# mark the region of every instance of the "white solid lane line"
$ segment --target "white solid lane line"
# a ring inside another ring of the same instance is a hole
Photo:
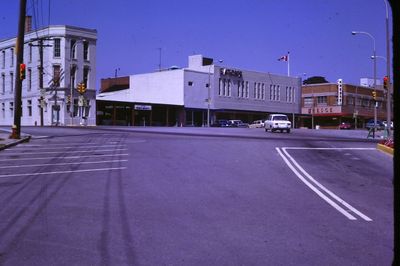
[[[312,182],[318,187],[338,202],[340,203],[351,211],[359,216],[363,219],[367,221],[372,221],[372,219],[362,213],[348,203],[332,192],[316,180],[302,168],[286,150],[287,149],[283,148],[282,149],[285,154],[300,171]]]
[[[126,167],[116,167],[114,168],[104,168],[90,169],[78,170],[64,171],[44,172],[34,173],[18,174],[0,175],[0,178],[14,177],[27,176],[49,175],[56,174],[76,173],[90,172],[101,171],[119,170],[123,170],[128,168]]]
[[[352,215],[345,210],[332,200],[321,192],[301,175],[294,167],[285,156],[279,148],[276,148],[279,154],[292,171],[295,173],[298,178],[312,190],[319,196],[329,204],[349,219],[352,220],[357,220],[357,218]]]
[[[85,162],[80,162],[62,163],[43,164],[19,165],[7,166],[0,166],[0,169],[16,168],[29,167],[35,167],[50,166],[54,166],[75,165],[90,164],[109,163],[123,162],[127,162],[129,160],[109,160],[107,161],[103,161]]]
[[[108,154],[106,155],[98,155],[74,156],[56,157],[40,157],[22,158],[14,158],[0,159],[0,163],[2,161],[22,161],[37,160],[56,159],[60,160],[67,159],[71,159],[88,158],[105,157],[124,156],[129,156],[129,154]]]

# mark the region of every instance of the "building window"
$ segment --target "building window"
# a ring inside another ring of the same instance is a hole
[[[14,103],[12,102],[9,103],[10,117],[13,117],[14,115]]]
[[[84,41],[83,44],[83,59],[87,61],[89,60],[89,43],[86,41]]]
[[[5,68],[5,50],[3,50],[2,53],[2,60],[1,58],[2,62],[2,68]]]
[[[326,105],[327,103],[327,96],[318,96],[317,99],[317,104],[320,105]]]
[[[83,83],[84,83],[86,88],[88,88],[89,71],[89,67],[84,67],[83,72]]]
[[[27,100],[27,104],[28,116],[31,117],[32,115],[32,100]]]
[[[262,86],[261,89],[261,99],[264,100],[265,100],[265,84],[263,83],[260,85]]]
[[[61,57],[61,39],[57,38],[55,39],[54,40],[53,53],[55,58],[57,58]]]
[[[221,96],[222,95],[223,85],[223,81],[220,77],[219,80],[218,95]]]
[[[76,40],[71,40],[71,44],[70,51],[71,59],[76,59]]]
[[[10,67],[13,67],[14,63],[14,48],[12,48],[10,49],[11,57]]]
[[[32,56],[33,48],[31,42],[29,45],[29,61],[27,62],[31,63],[32,61]]]
[[[304,100],[304,106],[309,107],[313,106],[313,98],[311,97],[305,97]]]
[[[28,68],[28,72],[27,85],[27,90],[30,91],[31,91],[32,87],[32,69],[30,68]]]
[[[224,95],[230,97],[231,96],[232,82],[229,78],[228,83],[228,88],[227,95]]]
[[[2,105],[1,109],[2,107],[2,118],[5,118],[5,104],[3,101]]]
[[[5,94],[5,75],[6,74],[2,73],[1,78],[1,90],[2,94]]]
[[[10,92],[12,95],[14,88],[14,75],[12,71],[10,74]]]
[[[188,84],[188,86],[193,86],[193,81],[189,81]],[[208,89],[209,84],[207,82],[206,86]]]
[[[53,84],[55,87],[59,87],[60,86],[61,70],[61,66],[59,65],[53,65]]]

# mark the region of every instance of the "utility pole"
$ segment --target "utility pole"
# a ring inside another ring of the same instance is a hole
[[[159,71],[161,71],[162,63],[161,65],[162,60],[161,62],[162,58],[162,48],[160,48],[162,47],[158,48],[159,52]]]
[[[22,99],[21,101],[22,93],[22,81],[20,75],[20,66],[23,62],[24,35],[25,20],[26,12],[26,0],[20,0],[19,21],[18,30],[18,34],[16,42],[16,53],[17,55],[16,60],[15,83],[14,108],[14,123],[12,127],[12,133],[10,138],[15,139],[20,139],[21,125],[21,117],[22,109],[21,111]]]
[[[38,38],[40,39],[36,39],[39,43],[36,45],[30,44],[30,46],[37,47],[39,47],[39,52],[40,64],[38,68],[39,72],[39,81],[40,99],[40,126],[43,126],[44,124],[44,118],[43,110],[45,90],[43,84],[43,69],[44,61],[43,56],[44,58],[44,53],[43,48],[46,47],[51,47],[51,45],[44,45],[43,42],[45,40],[50,40],[47,38]]]

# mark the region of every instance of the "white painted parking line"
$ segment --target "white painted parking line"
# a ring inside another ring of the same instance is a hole
[[[67,146],[48,148],[49,147],[44,147],[42,146],[44,145],[34,146],[30,146],[20,147],[23,148],[33,148],[36,150],[53,150],[68,149],[72,149],[70,148],[77,149],[83,149],[94,148],[113,147],[120,147],[123,145],[106,145],[88,146],[87,146],[83,144],[82,145],[76,146]],[[10,150],[10,151],[14,151],[16,149],[14,148],[13,148],[4,149],[7,151]],[[43,147],[44,148],[37,148],[39,147]]]
[[[105,157],[124,156],[129,156],[129,154],[109,154],[105,155],[93,155],[87,156],[89,155],[81,156],[74,156],[56,157],[40,157],[22,158],[14,158],[0,159],[0,163],[2,161],[22,161],[37,160],[56,159],[62,160],[65,159],[71,159],[88,158]]]
[[[90,172],[103,171],[120,170],[124,170],[128,168],[126,167],[115,167],[113,168],[105,168],[89,169],[79,170],[63,171],[43,172],[36,173],[16,174],[0,175],[0,178],[15,177],[30,176],[47,175],[58,174],[77,173]]]
[[[276,149],[285,162],[301,181],[307,185],[311,189],[319,196],[323,199],[329,204],[349,219],[352,220],[357,220],[357,218],[350,214],[350,211],[360,217],[366,221],[371,221],[373,220],[355,208],[335,194],[313,178],[310,174],[308,174],[286,150],[290,149],[294,149],[299,150],[303,148],[299,147],[284,147],[282,148],[276,148]],[[304,148],[304,150],[335,150],[335,148]],[[375,150],[377,149],[361,148],[347,148],[345,149],[368,150]],[[347,208],[346,210],[337,204],[338,203]],[[331,198],[327,197],[328,194]],[[327,195],[323,194],[326,193]]]
[[[129,160],[104,160],[106,161],[102,161],[84,162],[79,162],[61,163],[43,164],[38,164],[22,165],[4,166],[0,166],[0,169],[16,168],[31,167],[53,166],[75,165],[91,164],[110,163],[126,162]]]
[[[128,149],[109,149],[107,150],[99,150],[81,151],[63,151],[45,152],[39,152],[29,153],[25,152],[19,153],[4,153],[6,156],[22,154],[23,155],[28,155],[35,154],[33,155],[46,154],[54,154],[61,153],[59,154],[74,153],[84,153],[101,152],[107,152],[124,151]]]

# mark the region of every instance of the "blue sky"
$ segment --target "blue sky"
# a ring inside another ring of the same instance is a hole
[[[358,84],[360,77],[373,77],[373,63],[370,58],[373,48],[372,40],[366,35],[350,35],[353,30],[370,32],[376,39],[377,55],[386,56],[385,29],[385,5],[383,0],[305,0],[301,1],[285,0],[117,0],[111,1],[79,0],[28,0],[27,14],[33,15],[33,6],[38,11],[36,27],[48,26],[50,5],[50,25],[64,24],[95,29],[98,31],[97,55],[97,80],[114,76],[115,69],[120,68],[119,75],[124,75],[151,72],[159,68],[159,48],[162,48],[162,67],[176,66],[187,67],[187,55],[198,54],[224,60],[223,66],[287,75],[286,63],[276,60],[290,51],[290,61],[291,75],[307,77],[314,76],[325,76],[328,81],[334,82],[341,77],[345,83]],[[0,39],[16,36],[19,1],[2,0],[2,7],[0,11]],[[382,78],[386,72],[385,60],[377,59],[377,77]],[[392,33],[392,21],[390,12],[390,30]]]

